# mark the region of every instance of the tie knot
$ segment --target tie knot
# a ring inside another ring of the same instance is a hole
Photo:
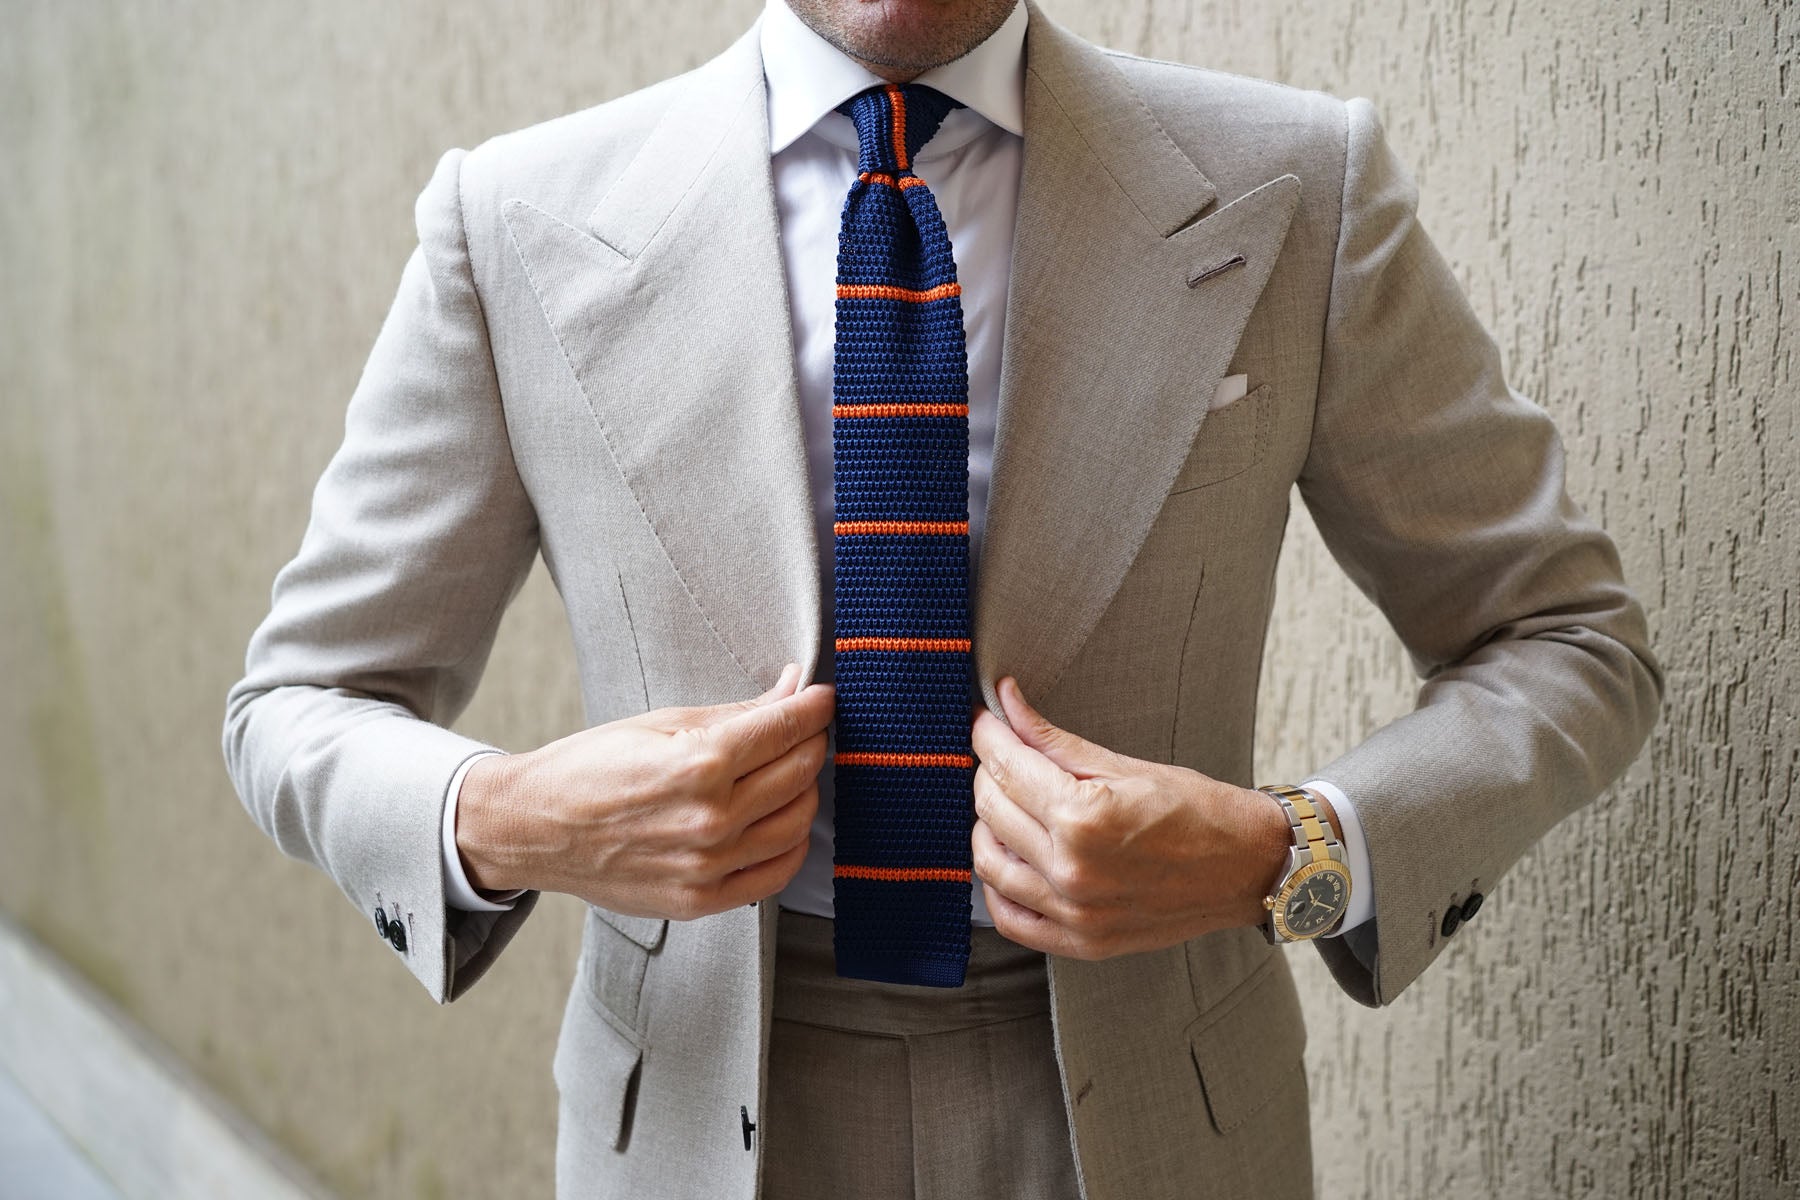
[[[931,87],[917,84],[887,84],[867,89],[839,105],[837,110],[850,117],[857,128],[860,143],[859,172],[910,173],[913,156],[931,138],[949,111],[961,104]]]

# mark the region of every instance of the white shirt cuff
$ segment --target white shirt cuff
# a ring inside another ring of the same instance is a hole
[[[1339,828],[1351,881],[1350,903],[1344,917],[1335,930],[1324,936],[1335,937],[1371,920],[1375,914],[1372,872],[1367,848],[1359,818],[1354,805],[1345,793],[1334,784],[1324,780],[1314,779],[1300,785],[1320,794],[1331,803]]]
[[[447,789],[442,826],[442,859],[445,899],[450,906],[461,910],[494,912],[509,911],[523,890],[494,894],[491,899],[476,890],[468,880],[460,859],[455,834],[456,809],[461,787],[466,775],[476,761],[501,751],[487,751],[470,756],[456,771]]]

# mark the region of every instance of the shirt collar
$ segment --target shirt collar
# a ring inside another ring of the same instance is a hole
[[[771,154],[778,153],[830,116],[848,126],[848,119],[834,113],[836,106],[864,89],[885,82],[823,39],[795,15],[785,0],[767,0],[759,35],[768,99]],[[1023,135],[1024,40],[1028,17],[1022,0],[993,34],[962,57],[921,74],[915,82],[937,88],[986,120],[1015,135]],[[849,145],[856,145],[852,128]]]

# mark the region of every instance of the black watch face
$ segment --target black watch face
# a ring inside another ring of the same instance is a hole
[[[1324,932],[1342,915],[1348,905],[1344,876],[1336,871],[1320,871],[1311,875],[1299,884],[1288,900],[1283,913],[1283,923],[1291,937],[1309,937]]]

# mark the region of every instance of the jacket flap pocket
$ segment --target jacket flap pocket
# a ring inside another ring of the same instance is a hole
[[[589,906],[598,917],[636,943],[648,950],[655,950],[662,941],[668,922],[668,918],[626,915],[613,912],[598,906]]]
[[[1301,1004],[1287,963],[1274,959],[1189,1027],[1189,1043],[1214,1125],[1223,1134],[1243,1123],[1284,1082],[1303,1056],[1306,1038]]]
[[[605,1139],[615,1149],[620,1148],[625,1136],[629,1106],[643,1049],[583,995],[579,986],[572,990],[553,1062],[553,1075],[563,1103],[578,1118],[583,1137],[591,1133]]]

